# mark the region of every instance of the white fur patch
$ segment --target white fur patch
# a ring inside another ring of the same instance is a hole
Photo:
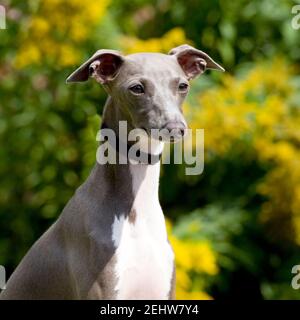
[[[159,163],[153,166],[148,166],[146,176],[134,169],[133,178],[133,191],[136,195],[133,208],[136,210],[136,218],[133,224],[128,218],[121,217],[120,220],[116,217],[112,227],[114,245],[117,247],[116,254],[116,274],[118,279],[116,288],[117,294],[117,299],[167,299],[171,288],[171,282],[173,270],[173,263],[174,257],[173,252],[167,240],[164,217],[158,199]]]
[[[124,222],[124,215],[122,215],[119,219],[116,215],[112,228],[112,236],[115,247],[118,247],[120,243],[122,234],[122,229]]]

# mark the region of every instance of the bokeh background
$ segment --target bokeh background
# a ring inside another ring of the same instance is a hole
[[[177,299],[300,299],[300,292],[291,288],[292,266],[300,263],[300,95],[299,59],[300,55],[300,31],[291,28],[292,8],[297,2],[290,0],[212,0],[208,1],[178,0],[124,0],[42,0],[0,0],[7,9],[7,30],[0,30],[0,260],[10,274],[33,243],[53,222],[75,190],[86,177],[94,162],[97,145],[95,139],[106,94],[94,81],[81,85],[65,85],[65,79],[82,61],[101,48],[119,49],[126,53],[145,51],[167,52],[173,47],[187,42],[205,51],[226,68],[227,73],[209,72],[192,82],[192,90],[185,106],[185,112],[191,128],[205,128],[205,170],[200,176],[185,176],[184,165],[166,165],[162,167],[160,194],[162,206],[167,217],[170,238],[175,250],[177,265]]]

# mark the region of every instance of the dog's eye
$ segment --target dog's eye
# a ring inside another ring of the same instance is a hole
[[[136,94],[142,94],[144,93],[144,89],[142,85],[138,84],[136,85],[135,85],[129,88],[130,90],[131,91]]]
[[[180,83],[178,87],[179,91],[184,92],[186,92],[188,89],[188,84],[186,83]]]

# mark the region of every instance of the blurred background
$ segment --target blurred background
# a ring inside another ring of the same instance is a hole
[[[100,116],[106,96],[102,88],[92,81],[82,85],[65,85],[65,78],[83,61],[100,48],[120,49],[125,53],[144,51],[168,52],[171,48],[184,43],[190,44],[208,53],[226,69],[227,73],[209,72],[193,81],[191,93],[184,107],[191,128],[205,128],[205,168],[201,176],[185,176],[185,165],[163,165],[160,189],[161,204],[168,219],[169,236],[176,253],[177,275],[177,299],[300,299],[300,292],[291,287],[293,265],[300,264],[300,81],[299,73],[300,45],[300,30],[292,29],[292,7],[298,2],[290,0],[212,0],[208,1],[178,0],[125,0],[57,0],[29,1],[1,0],[7,11],[7,29],[0,32],[0,264],[5,266],[9,276],[36,239],[52,224],[76,189],[86,177],[94,163],[97,145],[95,138],[101,120]]]

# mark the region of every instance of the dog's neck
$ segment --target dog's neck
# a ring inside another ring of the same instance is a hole
[[[158,201],[158,192],[160,169],[160,163],[158,160],[155,164],[141,163],[130,163],[129,159],[127,159],[128,164],[119,164],[119,156],[117,153],[116,160],[116,164],[109,164],[102,166],[103,169],[110,172],[109,177],[116,181],[110,181],[110,183],[114,183],[116,188],[118,188],[118,183],[123,184],[132,190],[132,200],[134,201],[142,198],[147,201],[149,206],[151,206],[151,202]],[[107,100],[104,110],[102,122],[106,124],[106,126],[114,130],[115,134],[119,135],[119,121],[127,121],[127,128],[128,132],[132,129],[130,116],[125,112],[123,107],[118,106],[110,96]],[[138,143],[139,150],[146,153],[150,153],[154,155],[160,155],[163,149],[163,143],[156,140],[151,140],[150,149],[148,148],[149,144],[149,137],[142,137]],[[142,192],[145,196],[143,197],[138,197]],[[122,141],[122,136],[118,138]]]

